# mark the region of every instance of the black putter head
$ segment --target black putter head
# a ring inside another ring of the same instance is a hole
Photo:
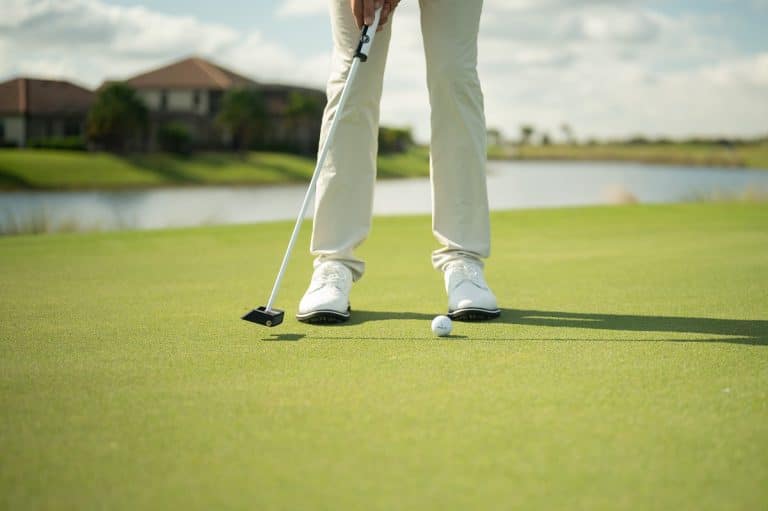
[[[284,311],[276,309],[268,310],[263,305],[251,311],[242,317],[241,319],[251,322],[267,326],[268,327],[274,327],[282,323],[284,318]]]

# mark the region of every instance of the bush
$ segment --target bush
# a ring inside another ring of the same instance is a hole
[[[651,142],[647,137],[640,135],[629,138],[625,142],[626,145],[647,145],[651,143]]]
[[[307,155],[308,151],[302,151],[302,147],[297,142],[287,141],[277,141],[271,142],[261,142],[253,144],[252,148],[259,151],[273,152],[300,155]],[[309,152],[309,155],[317,151],[316,142],[314,149]]]
[[[394,128],[380,127],[378,140],[379,148],[379,153],[383,154],[392,153],[402,153],[407,151],[414,143],[410,128]]]
[[[162,126],[158,132],[158,142],[162,150],[173,153],[185,155],[192,153],[192,137],[186,126],[177,122],[172,122]]]
[[[85,140],[79,136],[63,136],[61,137],[45,137],[32,139],[27,142],[27,147],[31,148],[44,149],[73,150],[71,151],[85,151],[87,148]]]

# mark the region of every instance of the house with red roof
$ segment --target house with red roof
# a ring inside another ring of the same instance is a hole
[[[236,88],[252,88],[258,90],[264,98],[269,122],[260,144],[265,148],[298,150],[304,152],[313,152],[316,148],[320,131],[321,111],[326,101],[325,93],[319,90],[295,86],[261,83],[199,57],[191,57],[128,78],[124,81],[137,91],[150,110],[150,149],[156,148],[157,134],[162,126],[172,122],[183,125],[191,135],[197,146],[211,148],[228,148],[233,146],[233,136],[215,122],[220,111],[224,95],[228,90]],[[310,99],[318,105],[318,114],[297,120],[290,110],[291,95],[299,95]]]
[[[88,111],[95,100],[94,92],[67,81],[21,77],[0,83],[0,145],[25,147],[32,140],[56,137],[83,136],[85,132],[85,123]]]
[[[136,90],[147,106],[150,114],[150,127],[144,144],[149,151],[159,149],[158,134],[167,124],[182,125],[189,134],[197,148],[228,149],[236,145],[234,136],[216,122],[226,91],[237,88],[252,88],[258,90],[264,99],[268,120],[258,142],[259,148],[313,153],[316,149],[320,133],[321,113],[326,101],[325,92],[313,88],[259,82],[199,57],[190,57],[122,80]],[[26,146],[35,139],[70,136],[84,136],[88,111],[94,102],[96,93],[67,81],[36,79],[21,77],[0,84],[0,145]],[[317,105],[313,112],[295,112],[296,95],[303,98],[306,104]]]

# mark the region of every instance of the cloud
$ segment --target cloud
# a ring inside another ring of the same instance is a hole
[[[744,54],[724,29],[712,30],[713,21],[690,12],[674,17],[649,7],[650,3],[638,0],[485,0],[479,44],[479,70],[484,90],[488,124],[516,137],[520,124],[532,123],[556,136],[562,122],[568,122],[582,138],[592,135],[617,136],[638,133],[674,135],[705,134],[753,134],[768,131],[768,53]],[[257,79],[322,87],[330,69],[330,43],[301,49],[291,44],[289,31],[282,40],[256,30],[240,30],[187,15],[167,15],[145,7],[128,7],[108,4],[103,0],[4,0],[0,20],[0,78],[18,74],[62,77],[96,87],[105,78],[124,78],[190,54],[199,54]],[[383,123],[412,126],[420,140],[429,138],[429,99],[427,94],[418,1],[403,1],[395,15],[381,109]],[[275,10],[275,20],[294,17],[327,17],[327,0],[283,0]],[[753,1],[752,8],[768,7],[764,0]],[[737,2],[721,1],[732,5],[724,12],[733,13]]]
[[[306,16],[326,13],[328,9],[328,0],[285,0],[276,11],[277,15],[286,17],[295,16]]]
[[[520,124],[530,123],[557,136],[562,123],[567,122],[582,136],[621,136],[640,133],[672,135],[709,134],[753,134],[768,131],[768,109],[762,77],[767,73],[765,58],[741,55],[721,32],[708,30],[708,21],[691,14],[673,17],[648,8],[645,1],[621,0],[486,0],[481,22],[479,68],[485,94],[486,116],[489,126],[499,127],[509,136],[517,136]],[[395,15],[381,107],[382,122],[398,125],[412,125],[421,141],[429,138],[429,101],[425,84],[425,68],[417,2],[403,2]],[[318,3],[314,9],[324,10]]]
[[[319,76],[326,73],[328,68],[311,56],[297,56],[278,43],[268,41],[257,31],[242,32],[224,25],[202,21],[187,15],[167,15],[140,6],[132,7],[109,5],[100,0],[7,0],[0,23],[0,48],[16,58],[0,60],[0,75],[7,76],[18,73],[74,78],[94,87],[106,78],[126,77],[159,65],[166,61],[193,54],[203,55],[252,75],[261,80],[295,81],[297,75],[316,84],[323,83]]]
[[[260,32],[252,32],[239,43],[228,48],[217,56],[221,60],[247,72],[259,81],[273,81],[287,83],[296,83],[305,85],[320,86],[325,83],[330,65],[330,55],[325,52],[317,54],[297,55],[284,46],[268,40]]]
[[[614,41],[618,42],[641,43],[653,40],[660,33],[661,25],[659,17],[643,11],[633,12],[623,10],[604,13],[574,13],[562,20],[558,31],[560,36],[566,40],[582,40],[604,42]]]
[[[500,128],[510,136],[516,136],[522,123],[531,123],[555,135],[563,122],[568,122],[582,135],[614,136],[641,133],[674,135],[735,133],[752,134],[768,131],[768,104],[763,76],[768,72],[764,56],[743,56],[722,31],[708,31],[709,20],[690,14],[672,17],[647,8],[646,3],[629,1],[618,2],[549,0],[542,2],[487,0],[480,40],[480,72],[486,94],[486,113],[489,124]]]
[[[572,8],[580,9],[586,7],[607,5],[620,7],[639,3],[635,0],[529,0],[486,0],[484,5],[486,9],[503,12],[504,11],[519,13],[546,12],[559,11],[563,9]]]
[[[0,34],[28,50],[43,50],[58,47],[94,49],[103,48],[118,55],[155,57],[168,55],[184,47],[196,47],[204,51],[212,52],[234,43],[238,33],[227,26],[201,22],[190,16],[171,16],[155,12],[142,7],[130,7],[110,6],[98,0],[45,0],[31,1],[15,0],[4,11],[5,18],[0,27]]]

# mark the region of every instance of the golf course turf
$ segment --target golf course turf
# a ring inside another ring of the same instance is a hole
[[[446,310],[441,277],[428,263],[434,245],[428,217],[376,218],[370,238],[359,250],[368,263],[367,275],[352,289],[353,320],[342,326],[309,326],[292,317],[311,273],[308,224],[304,229],[276,306],[286,309],[286,323],[272,330],[239,320],[240,314],[265,303],[291,230],[289,223],[154,231],[0,237],[0,407],[0,509],[377,509],[630,509],[751,510],[768,508],[768,203],[700,203],[499,212],[492,215],[493,253],[485,272],[504,310],[499,320],[481,324],[454,323],[453,337],[437,338],[430,331],[430,319]]]

